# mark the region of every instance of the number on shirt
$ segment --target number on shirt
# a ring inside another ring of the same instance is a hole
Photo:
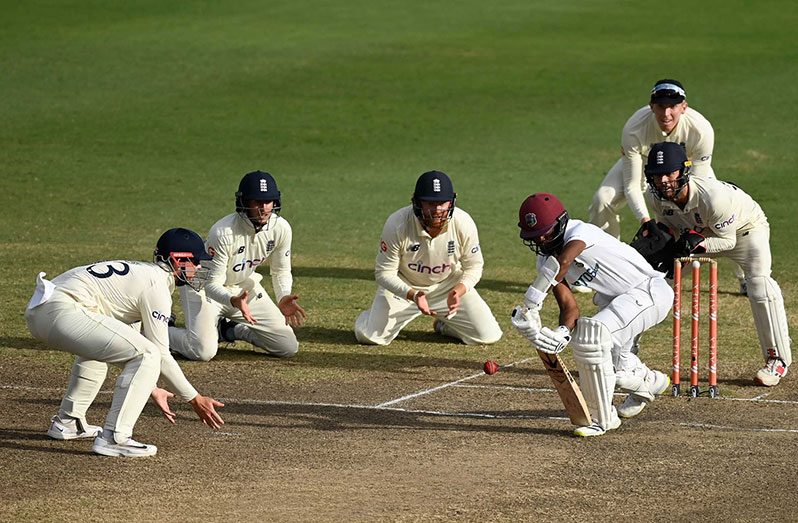
[[[107,272],[98,272],[93,269],[99,264],[95,264],[90,266],[85,269],[94,277],[103,279],[111,276],[115,274],[122,276],[128,274],[130,270],[130,266],[127,263],[121,262],[122,268],[123,269],[119,270],[111,264],[106,264]]]

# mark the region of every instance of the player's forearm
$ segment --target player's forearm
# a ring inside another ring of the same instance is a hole
[[[397,273],[376,272],[375,275],[376,282],[379,286],[400,297],[407,298],[409,290],[410,291],[414,289],[400,278]]]
[[[732,236],[722,237],[707,237],[703,242],[705,248],[707,253],[718,253],[733,250],[736,246],[736,235]]]
[[[272,272],[272,283],[277,303],[285,296],[290,295],[292,291],[293,281],[292,273],[289,271],[283,271],[279,272]]]
[[[178,397],[187,402],[197,396],[198,392],[190,383],[185,376],[177,363],[171,355],[167,351],[166,355],[162,355],[161,364],[161,376],[168,386],[168,389],[174,391]]]
[[[205,294],[213,300],[224,305],[230,305],[230,299],[236,295],[231,292],[223,285],[213,282],[208,282],[204,288]]]

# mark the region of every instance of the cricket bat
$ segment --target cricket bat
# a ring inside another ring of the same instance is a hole
[[[577,383],[563,363],[562,360],[558,354],[549,354],[539,350],[538,353],[545,366],[546,370],[554,385],[561,399],[572,424],[578,426],[586,426],[592,423],[588,407],[581,391]]]

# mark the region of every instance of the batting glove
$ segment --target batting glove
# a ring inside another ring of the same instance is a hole
[[[539,332],[542,326],[540,316],[538,311],[534,309],[530,309],[519,305],[514,308],[511,315],[511,322],[516,329],[527,339],[531,342]]]
[[[571,340],[570,331],[566,326],[560,326],[554,330],[544,327],[540,330],[532,341],[533,345],[541,351],[551,354],[557,354],[563,351]]]

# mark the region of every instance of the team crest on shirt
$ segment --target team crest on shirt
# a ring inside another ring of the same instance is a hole
[[[701,217],[699,213],[695,213],[694,215],[695,221],[698,225],[699,224],[703,225],[703,222]]]
[[[274,249],[275,244],[274,240],[269,240],[267,243],[266,248],[266,252],[269,253]]]
[[[449,255],[453,255],[455,252],[455,244],[454,240],[450,240],[448,243],[447,248],[447,252]]]

